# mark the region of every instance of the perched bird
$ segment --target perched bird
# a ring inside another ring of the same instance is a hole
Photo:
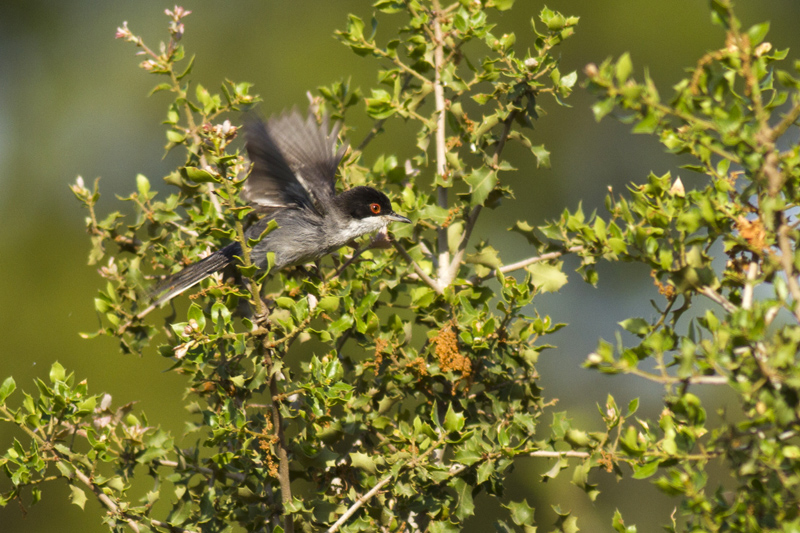
[[[335,149],[338,127],[329,133],[326,119],[320,127],[312,114],[304,121],[297,111],[271,118],[266,124],[259,120],[253,120],[245,124],[246,149],[253,168],[243,187],[243,198],[257,211],[264,215],[244,233],[252,240],[262,234],[273,219],[278,226],[252,247],[250,258],[259,269],[267,268],[267,252],[274,252],[274,270],[316,260],[342,247],[358,237],[382,229],[391,221],[410,223],[409,219],[394,212],[387,196],[372,187],[360,186],[335,194],[335,173],[346,148]],[[161,283],[152,293],[153,303],[136,316],[140,318],[155,308],[232,263],[243,254],[240,243],[234,242],[182,270]]]

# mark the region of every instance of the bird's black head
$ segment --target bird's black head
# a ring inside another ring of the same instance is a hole
[[[357,186],[338,195],[336,199],[339,206],[340,210],[354,219],[359,220],[363,220],[373,217],[379,217],[387,222],[390,221],[411,222],[407,218],[397,214],[393,210],[389,198],[381,192],[373,188],[365,186]]]

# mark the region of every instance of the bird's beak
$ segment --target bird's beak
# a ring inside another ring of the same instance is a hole
[[[386,217],[384,218],[390,221],[394,221],[407,223],[411,223],[411,220],[403,216],[396,213],[391,213],[384,216]]]

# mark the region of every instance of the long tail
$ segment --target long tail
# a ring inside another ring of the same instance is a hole
[[[241,256],[241,247],[239,243],[233,243],[197,262],[190,265],[161,283],[150,292],[150,299],[154,300],[147,308],[137,314],[137,318],[141,318],[157,307],[195,285],[210,275],[220,270],[232,262],[235,256]]]

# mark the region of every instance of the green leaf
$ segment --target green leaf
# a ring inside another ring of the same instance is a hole
[[[632,70],[632,62],[629,53],[625,52],[619,59],[616,64],[615,69],[615,76],[618,84],[623,85],[627,81],[631,74]]]
[[[377,473],[377,467],[376,460],[372,456],[359,452],[350,452],[351,463],[354,467],[362,469],[372,474]],[[378,462],[383,463],[383,459],[378,456]]]
[[[2,404],[13,392],[16,388],[15,380],[11,377],[7,377],[0,386],[0,404]]]
[[[465,418],[463,413],[456,413],[453,409],[453,404],[451,403],[448,407],[445,417],[444,424],[445,429],[449,432],[458,432],[462,430],[465,422]]]
[[[477,484],[485,483],[495,472],[495,466],[493,462],[489,460],[486,460],[478,466],[476,474],[477,474]]]
[[[474,514],[474,505],[472,493],[473,489],[466,481],[459,477],[455,477],[451,483],[451,485],[455,490],[457,495],[458,501],[455,511],[456,517],[463,521]]]
[[[612,519],[612,528],[619,533],[636,533],[637,531],[636,526],[625,526],[621,514],[618,509],[616,509]]]
[[[545,149],[544,145],[540,145],[534,146],[532,145],[530,149],[533,154],[536,158],[537,162],[537,168],[550,168],[551,165],[550,160],[550,152]]]
[[[543,292],[555,292],[568,282],[567,276],[562,271],[563,262],[559,262],[555,264],[551,264],[542,262],[526,266],[526,270],[532,275],[532,282],[535,287]]]
[[[172,85],[168,83],[162,83],[153,88],[148,94],[148,96],[150,96],[160,91],[166,90],[170,90],[172,89]]]
[[[517,526],[534,525],[534,509],[528,505],[526,499],[521,502],[511,502],[507,505],[502,505],[510,511],[512,520]]]
[[[624,329],[629,332],[639,336],[644,336],[648,334],[651,328],[650,324],[642,318],[629,318],[618,323]]]
[[[140,196],[144,197],[144,199],[148,199],[148,194],[150,190],[150,184],[148,180],[145,176],[141,174],[137,174],[136,178],[137,188]]]
[[[490,194],[498,182],[497,171],[484,166],[465,176],[464,180],[470,186],[471,198],[471,205],[483,205]]]
[[[274,219],[269,221],[263,231],[255,238],[247,238],[247,246],[250,248],[254,247],[259,242],[278,227],[278,223]],[[250,259],[256,259],[255,257]]]
[[[56,362],[51,366],[49,376],[51,383],[63,382],[65,379],[65,369],[60,363]]]
[[[182,132],[170,129],[166,131],[166,136],[169,142],[175,144],[179,144],[183,142],[186,138],[186,134]]]
[[[200,168],[187,166],[179,169],[181,175],[187,179],[199,183],[217,182],[217,180],[215,176],[209,172]]]
[[[512,8],[515,0],[489,0],[487,3],[487,7],[493,7],[499,11],[504,11],[508,10]]]
[[[339,308],[340,302],[340,298],[333,296],[325,296],[318,302],[318,306],[320,309],[329,313],[335,312]]]
[[[746,31],[750,41],[750,45],[754,47],[762,42],[766,36],[770,28],[770,24],[768,21],[752,26]]]
[[[658,469],[659,465],[659,460],[652,460],[652,461],[645,463],[641,465],[633,465],[633,472],[634,470],[633,479],[645,479],[652,476]]]
[[[83,490],[71,484],[69,486],[71,491],[70,502],[78,506],[83,510],[87,499],[85,494]]]

